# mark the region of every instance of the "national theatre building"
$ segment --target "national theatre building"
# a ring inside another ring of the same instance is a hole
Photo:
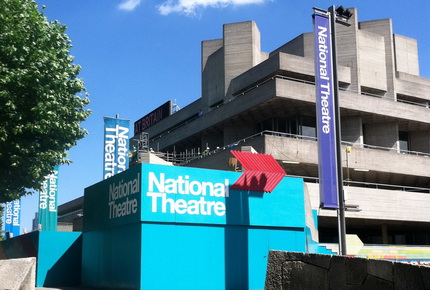
[[[394,33],[391,19],[358,22],[358,10],[352,9],[353,15],[349,27],[338,25],[337,30],[337,50],[341,124],[343,177],[346,203],[356,206],[360,211],[346,211],[347,234],[355,234],[366,244],[430,245],[430,98],[430,80],[419,75],[417,40]],[[135,125],[135,139],[145,140],[154,153],[182,166],[226,170],[241,170],[229,150],[254,150],[259,153],[271,154],[285,170],[288,176],[304,177],[313,209],[318,209],[320,243],[333,243],[337,241],[337,224],[336,211],[319,209],[318,162],[315,92],[314,44],[313,33],[303,33],[272,52],[260,51],[260,33],[255,22],[224,24],[222,38],[201,42],[201,97],[182,109],[156,119],[142,130]]]

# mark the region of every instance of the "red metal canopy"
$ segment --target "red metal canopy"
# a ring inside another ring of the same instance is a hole
[[[239,178],[231,187],[232,189],[265,192],[272,192],[274,189],[286,174],[282,167],[277,162],[272,155],[254,153],[237,151],[230,151],[242,165],[245,170],[243,174]]]

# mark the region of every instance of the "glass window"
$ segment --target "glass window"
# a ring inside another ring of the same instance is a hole
[[[399,146],[400,152],[405,152],[410,150],[409,132],[401,131],[399,133]]]

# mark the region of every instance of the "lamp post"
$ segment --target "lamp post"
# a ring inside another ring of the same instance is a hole
[[[340,116],[339,93],[337,70],[337,55],[336,32],[336,22],[346,26],[351,26],[347,22],[352,15],[352,13],[347,9],[345,10],[341,5],[336,9],[334,5],[328,8],[330,15],[331,25],[332,31],[331,35],[332,45],[333,78],[334,90],[334,103],[336,112],[335,116],[336,136],[337,161],[338,173],[338,187],[339,201],[338,216],[339,238],[339,243],[340,247],[339,252],[340,255],[347,255],[346,242],[346,231],[345,208],[345,201],[343,187],[343,181],[341,153],[341,131]]]

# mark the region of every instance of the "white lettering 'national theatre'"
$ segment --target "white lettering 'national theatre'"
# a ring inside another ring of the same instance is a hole
[[[330,87],[331,82],[330,75],[329,67],[328,66],[330,61],[328,47],[327,45],[330,40],[329,40],[326,27],[318,26],[318,60],[319,74],[321,82],[319,90],[320,90],[321,101],[321,119],[322,133],[329,134],[331,130],[330,125],[331,116],[330,109],[330,98],[331,94]],[[327,81],[324,85],[323,80]]]
[[[147,196],[151,198],[151,209],[154,213],[160,210],[163,213],[171,213],[195,215],[209,215],[224,216],[226,209],[224,199],[229,197],[229,182],[226,178],[223,183],[216,183],[203,181],[191,180],[188,175],[183,176],[179,176],[175,179],[170,178],[166,178],[164,173],[161,173],[157,176],[154,172],[149,172],[148,181],[148,189]],[[177,194],[187,196],[195,197],[195,199],[169,198],[170,194]],[[223,198],[221,201],[206,200],[207,197]]]

